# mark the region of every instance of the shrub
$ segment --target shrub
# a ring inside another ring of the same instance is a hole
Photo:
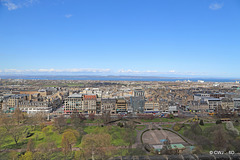
[[[217,120],[216,123],[217,124],[222,124],[222,121],[221,120]]]
[[[239,131],[235,128],[234,127],[232,122],[230,121],[226,123],[226,129],[231,132],[234,136],[238,136],[239,135]]]
[[[180,131],[183,126],[180,124],[176,124],[173,126],[173,130],[176,131]]]
[[[123,127],[123,123],[119,122],[118,123],[117,125],[122,128]]]
[[[174,115],[172,114],[168,114],[168,118],[174,119],[172,118],[174,118]]]
[[[234,124],[234,126],[239,126],[239,121],[237,119]]]
[[[199,124],[203,126],[204,124],[203,119],[202,121],[201,119]]]
[[[89,118],[92,122],[95,118],[95,114],[91,113],[89,114]]]

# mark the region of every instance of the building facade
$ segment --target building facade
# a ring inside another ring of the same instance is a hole
[[[69,96],[65,99],[64,106],[64,113],[69,114],[73,112],[73,110],[77,110],[78,112],[83,113],[83,98],[82,94],[75,94],[77,93],[73,94]]]

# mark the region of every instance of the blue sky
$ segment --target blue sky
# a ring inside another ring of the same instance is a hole
[[[57,74],[128,75],[176,76],[221,77],[229,77],[240,78],[240,0],[0,0],[0,75],[9,74]]]

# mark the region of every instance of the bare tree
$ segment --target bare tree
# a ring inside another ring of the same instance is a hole
[[[56,131],[57,129],[59,133],[63,133],[62,132],[66,125],[67,125],[66,120],[63,116],[61,116],[59,117],[54,119],[54,126],[56,129]]]
[[[75,109],[71,115],[71,123],[73,127],[81,133],[83,133],[84,124],[84,120],[86,120],[85,116],[83,114],[79,114],[76,109]]]
[[[23,123],[23,121],[25,118],[23,112],[18,108],[16,108],[14,112],[13,117],[19,126],[20,123]]]
[[[19,140],[24,134],[23,135],[24,129],[26,127],[19,125],[19,121],[15,122],[17,121],[12,117],[3,116],[1,119],[2,127],[7,131],[5,132],[8,136],[9,134],[13,139],[17,146]]]
[[[106,124],[111,121],[110,111],[109,113],[109,111],[105,111],[107,112],[102,113],[102,118],[104,123]]]
[[[35,130],[37,125],[44,123],[45,119],[45,115],[46,116],[44,113],[40,112],[38,113],[37,113],[32,116],[28,116],[25,123],[32,126],[32,130]]]
[[[128,154],[131,155],[132,155],[132,146],[135,141],[135,131],[136,125],[133,120],[128,121],[125,125],[126,129],[125,127],[126,130],[124,136],[124,140],[129,143],[128,150]]]
[[[114,151],[114,149],[111,145],[111,137],[109,134],[103,133],[101,134],[88,134],[83,137],[82,142],[82,146],[84,153],[84,154],[89,160],[90,156],[92,160],[97,159],[107,159],[110,154]]]
[[[218,127],[220,128],[213,133],[215,135],[214,137],[214,141],[213,139],[215,147],[215,148],[219,150],[225,149],[227,144],[227,140],[226,135],[223,128],[222,127]]]

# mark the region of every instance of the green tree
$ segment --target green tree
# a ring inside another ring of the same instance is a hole
[[[17,124],[19,124],[18,122],[16,123],[15,119],[10,117],[4,116],[3,115],[1,119],[2,125],[2,126],[5,130],[6,131],[5,134],[10,135],[13,139],[17,146],[19,140],[24,134],[23,135],[24,129],[25,127]]]
[[[222,121],[221,120],[217,120],[216,123],[217,124],[222,124]]]
[[[25,154],[20,156],[19,160],[33,160],[33,153],[29,151],[28,150]]]
[[[203,120],[200,120],[199,124],[202,126],[204,126],[204,124]]]
[[[72,151],[72,145],[76,143],[78,136],[79,138],[79,134],[76,130],[68,129],[67,130],[66,129],[62,135],[62,148],[65,155],[68,155],[66,154]]]
[[[86,158],[84,154],[83,150],[79,150],[81,151],[76,151],[74,157],[75,160],[86,160]]]
[[[42,130],[42,131],[45,135],[46,137],[48,135],[49,131],[49,127],[44,127]]]

